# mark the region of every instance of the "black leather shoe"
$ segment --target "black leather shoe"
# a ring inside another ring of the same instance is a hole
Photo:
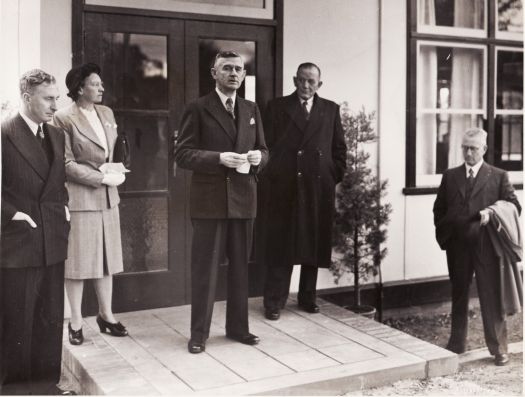
[[[280,310],[278,309],[265,309],[265,315],[266,319],[268,319],[274,321],[279,319],[280,317]]]
[[[319,307],[317,304],[313,303],[299,303],[298,306],[300,309],[306,312],[311,313],[319,313]]]
[[[248,333],[243,335],[229,334],[227,332],[226,337],[228,338],[247,345],[256,345],[260,342],[260,338],[255,335]]]
[[[508,354],[504,353],[500,354],[496,354],[495,357],[495,365],[498,366],[504,366],[508,364],[509,362],[509,358]]]
[[[96,319],[96,321],[99,327],[101,333],[103,333],[109,331],[108,334],[109,333],[113,336],[123,337],[128,335],[128,333],[126,329],[120,322],[116,323],[110,323],[106,321],[99,315],[98,315]]]
[[[188,351],[193,354],[196,354],[201,353],[205,351],[205,343],[203,342],[198,342],[191,339],[190,339],[188,343]]]
[[[68,323],[68,332],[69,340],[70,344],[75,345],[80,345],[83,343],[84,339],[83,335],[82,328],[76,331],[72,329],[71,324],[72,323]]]

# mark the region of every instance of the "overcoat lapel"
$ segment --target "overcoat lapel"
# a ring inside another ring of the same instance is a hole
[[[235,126],[232,122],[231,117],[226,111],[226,110],[222,104],[218,95],[216,92],[211,92],[208,96],[205,106],[206,109],[210,114],[221,126],[223,130],[235,144],[237,134],[235,130]]]
[[[71,112],[70,117],[72,121],[76,126],[79,132],[90,140],[102,149],[104,149],[95,132],[91,126],[88,120],[82,113],[76,103],[73,103],[71,107]],[[104,125],[104,122],[101,123]]]
[[[482,188],[487,182],[490,177],[492,170],[486,163],[483,163],[478,172],[477,177],[476,175],[474,186],[471,194],[471,198],[475,196]]]
[[[325,108],[324,103],[315,93],[314,100],[307,125],[304,134],[301,146],[304,146],[308,140],[312,138],[315,133],[322,130],[319,126],[323,119]]]
[[[299,99],[297,93],[294,93],[288,96],[286,105],[285,110],[289,115],[291,119],[301,131],[305,131],[308,122],[304,116],[303,110]]]
[[[14,145],[39,176],[44,180],[48,177],[49,169],[49,164],[47,160],[46,155],[40,146],[38,141],[29,127],[19,114],[13,119],[14,127],[9,136]]]

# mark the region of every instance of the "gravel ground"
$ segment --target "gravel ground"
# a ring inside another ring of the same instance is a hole
[[[361,395],[368,396],[383,396],[394,395],[411,396],[415,395],[428,396],[436,395],[443,396],[485,396],[490,395],[519,396],[523,395],[523,374],[522,370],[523,354],[511,354],[511,362],[505,367],[495,367],[492,359],[486,359],[463,365],[459,372],[453,375],[420,380],[403,380],[387,386],[348,393],[349,396]]]
[[[461,365],[459,372],[453,375],[420,380],[403,380],[387,386],[352,392],[346,395],[382,396],[387,395],[414,395],[469,396],[504,395],[508,396],[523,395],[523,353],[510,355],[510,362],[507,366],[499,367],[494,365],[493,358],[489,357]],[[441,306],[437,308],[421,308],[397,311],[394,317],[389,318],[383,323],[441,347],[445,347],[450,333],[450,308]],[[472,299],[469,314],[469,333],[467,350],[485,348],[482,323],[478,300]],[[508,339],[510,343],[523,341],[523,317],[521,313],[507,318]]]

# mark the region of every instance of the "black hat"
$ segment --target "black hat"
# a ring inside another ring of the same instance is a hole
[[[66,76],[65,83],[69,91],[67,95],[75,101],[77,100],[79,95],[78,93],[79,89],[83,86],[84,80],[89,76],[94,73],[100,75],[101,71],[100,67],[96,64],[92,63],[87,63],[80,66],[74,68],[69,71]]]

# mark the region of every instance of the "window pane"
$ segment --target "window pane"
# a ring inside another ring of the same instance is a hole
[[[507,51],[497,50],[497,95],[496,99],[497,105],[497,109],[523,109],[523,52],[519,51]]]
[[[504,32],[523,33],[523,19],[522,0],[498,0],[498,29],[500,32]]]
[[[244,82],[237,92],[240,96],[251,101],[255,101],[256,65],[256,47],[255,42],[251,41],[218,40],[214,39],[199,39],[199,95],[203,96],[215,89],[215,82],[210,74],[210,70],[213,66],[215,57],[218,52],[228,50],[237,52],[243,57],[245,64],[246,76]]]
[[[120,213],[122,236],[122,242],[124,266],[124,273],[160,270],[167,270],[168,258],[168,211],[167,198],[163,197],[142,197],[140,198],[122,198],[120,205]]]
[[[102,46],[102,72],[106,88],[105,97],[105,105],[116,108],[151,109],[168,109],[167,41],[165,36],[124,33],[114,33],[104,32]]]
[[[149,116],[136,116],[128,114],[117,113],[116,117],[119,130],[126,133],[130,145],[131,159],[130,173],[126,173],[126,181],[118,189],[122,192],[137,191],[160,190],[168,190],[168,149],[169,145],[168,136],[168,127],[167,118],[163,117]]]
[[[500,115],[496,117],[495,128],[495,161],[497,166],[509,170],[523,170],[523,117],[520,115]]]
[[[484,29],[485,9],[484,0],[418,0],[418,6],[419,24],[428,26],[449,27],[479,29]]]
[[[418,109],[482,109],[484,101],[483,80],[484,67],[483,62],[483,50],[479,48],[467,48],[425,45],[420,46],[418,65]]]
[[[472,127],[483,127],[483,120],[481,115],[471,115],[439,113],[437,114],[424,114],[419,116],[417,120],[417,125],[416,148],[417,152],[416,165],[416,173],[419,175],[426,175],[439,174],[451,167],[459,165],[463,162],[461,147],[462,136],[465,130]]]

